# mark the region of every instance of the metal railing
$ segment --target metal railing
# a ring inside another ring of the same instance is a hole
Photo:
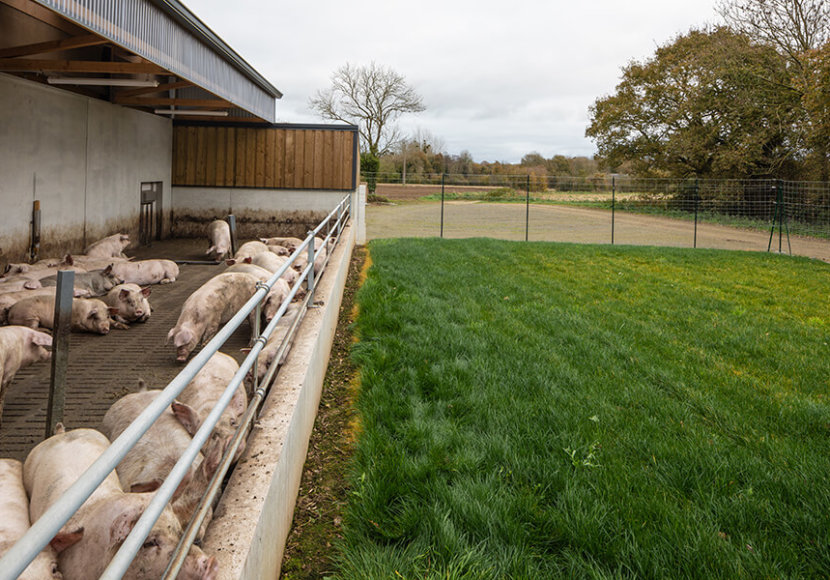
[[[266,282],[258,284],[256,292],[146,408],[87,470],[31,527],[28,531],[0,560],[0,580],[14,580],[43,549],[113,470],[142,436],[250,314],[255,310],[258,321],[262,301],[270,289],[304,251],[308,253],[308,263],[275,315],[260,335],[257,327],[252,348],[215,406],[193,437],[192,441],[157,491],[100,578],[113,580],[122,577],[181,482],[250,369],[255,367],[259,355],[280,319],[305,281],[307,285],[305,306],[313,299],[316,279],[325,268],[331,256],[329,251],[315,277],[314,264],[316,252],[314,239],[326,228],[323,248],[327,248],[329,240],[338,241],[352,213],[351,196],[347,195],[307,237],[283,265]],[[302,308],[262,382],[254,378],[254,396],[232,441],[224,453],[218,469],[207,489],[213,496],[203,498],[184,534],[164,577],[174,578],[180,567],[212,502],[239,446],[268,391],[283,353],[288,347],[301,320]]]

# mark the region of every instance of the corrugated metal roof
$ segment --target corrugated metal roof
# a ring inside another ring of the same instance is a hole
[[[275,121],[275,100],[283,95],[246,62],[181,3],[171,0],[33,0],[75,23],[144,58],[151,62],[229,102],[269,122]]]

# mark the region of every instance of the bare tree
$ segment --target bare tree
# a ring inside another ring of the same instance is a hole
[[[358,125],[365,150],[376,157],[385,154],[400,141],[400,135],[394,123],[402,114],[420,112],[426,109],[419,94],[405,82],[404,77],[387,67],[379,66],[373,62],[368,66],[354,66],[347,63],[333,74],[331,87],[317,92],[309,101],[310,108],[316,111],[325,119],[342,121]]]
[[[773,45],[793,62],[800,67],[805,53],[810,50],[820,48],[830,40],[830,3],[826,0],[721,0],[716,9],[730,27],[747,35],[751,38]]]

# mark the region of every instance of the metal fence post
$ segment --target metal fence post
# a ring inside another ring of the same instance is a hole
[[[696,248],[697,246],[698,216],[699,206],[700,201],[699,192],[699,183],[696,177],[694,187],[695,194],[694,201],[694,240],[693,247]]]
[[[441,207],[440,230],[440,237],[443,238],[444,222],[444,212],[445,190],[445,175],[446,174],[442,173],[441,180]]]
[[[66,385],[66,374],[68,361],[69,339],[74,291],[74,270],[59,270],[57,274],[57,284],[55,296],[52,351],[51,360],[51,381],[49,394],[44,439],[52,436],[56,424],[63,421],[65,405]]]
[[[236,222],[235,215],[231,214],[227,216],[226,220],[228,223],[230,231],[231,245],[231,254],[235,255],[237,248],[237,227]]]
[[[611,245],[614,245],[615,227],[615,176],[612,175],[612,191],[611,222]]]
[[[313,305],[314,299],[313,297],[315,288],[314,266],[315,254],[315,242],[313,232],[309,231],[308,234],[310,241],[308,247],[308,262],[310,265],[307,281],[307,290],[310,297],[308,303]]]
[[[526,179],[526,232],[525,241],[529,241],[529,210],[530,188],[530,174],[527,174]]]
[[[779,209],[779,253],[782,253],[783,223],[784,223],[784,210],[785,210],[783,202],[783,189],[781,185],[781,180],[776,180],[776,197]]]
[[[41,216],[40,201],[36,199],[33,203],[32,224],[29,258],[32,263],[38,259],[39,255],[41,236]]]

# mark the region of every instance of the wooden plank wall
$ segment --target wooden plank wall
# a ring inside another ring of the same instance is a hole
[[[357,130],[314,128],[175,125],[173,139],[173,186],[235,187],[246,188],[348,190],[355,188],[356,162],[355,158]]]

